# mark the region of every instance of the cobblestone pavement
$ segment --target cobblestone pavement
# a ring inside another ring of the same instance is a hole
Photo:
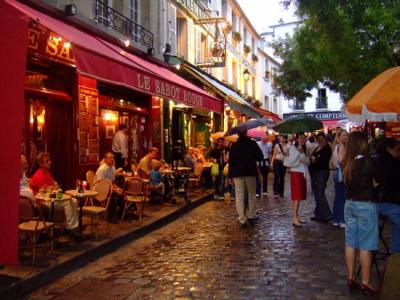
[[[308,221],[303,228],[292,228],[290,216],[290,201],[286,198],[277,200],[269,196],[258,201],[258,211],[259,221],[255,226],[239,229],[236,219],[234,204],[221,201],[211,201],[194,210],[173,223],[123,247],[113,253],[98,260],[27,296],[30,299],[366,299],[360,292],[350,293],[347,288],[343,256],[344,231],[325,224]],[[305,220],[311,216],[313,201],[311,197],[303,203],[302,212]]]

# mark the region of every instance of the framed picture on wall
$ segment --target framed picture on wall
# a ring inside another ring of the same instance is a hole
[[[112,139],[115,133],[115,125],[107,125],[106,128],[106,138],[108,139]]]

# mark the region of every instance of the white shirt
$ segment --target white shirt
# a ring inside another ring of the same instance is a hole
[[[269,159],[271,151],[272,151],[272,144],[270,142],[264,143],[261,141],[257,142],[257,143],[263,154],[264,160],[265,160]],[[268,166],[268,162],[266,162],[267,167]]]
[[[121,130],[120,130],[115,133],[115,134],[112,141],[112,151],[117,153],[121,153],[123,159],[124,158],[128,158],[128,138],[126,134]]]
[[[115,174],[116,170],[114,166],[109,166],[105,163],[103,163],[97,170],[95,176],[94,182],[98,181],[102,179],[108,179],[113,182],[114,182],[115,178]]]
[[[292,145],[289,149],[289,154],[288,161],[290,165],[294,165],[290,168],[290,172],[300,172],[304,174],[306,174],[307,170],[308,170],[309,160],[305,154],[304,152],[300,152],[296,147],[297,146]]]

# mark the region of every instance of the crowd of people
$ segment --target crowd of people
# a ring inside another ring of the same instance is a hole
[[[384,138],[371,144],[364,133],[357,131],[349,133],[342,129],[338,129],[334,138],[329,140],[323,132],[307,137],[302,133],[297,134],[288,141],[288,136],[282,135],[276,139],[267,148],[268,136],[263,137],[258,144],[247,136],[245,131],[239,134],[239,140],[232,145],[229,156],[229,177],[235,188],[236,207],[240,226],[244,227],[248,224],[254,224],[257,219],[256,214],[257,184],[267,181],[258,179],[268,175],[268,170],[261,170],[266,166],[270,156],[272,170],[274,174],[273,192],[275,197],[284,195],[285,172],[289,172],[291,197],[293,207],[292,222],[293,227],[302,227],[305,220],[300,217],[300,203],[307,199],[307,178],[311,179],[311,187],[316,207],[310,220],[318,222],[329,222],[333,226],[345,229],[345,256],[348,278],[348,284],[351,289],[360,289],[366,293],[376,293],[376,289],[371,286],[371,267],[374,251],[378,251],[380,238],[379,224],[383,219],[389,221],[391,228],[389,253],[400,253],[400,189],[395,185],[400,172],[400,142],[393,138]],[[332,173],[334,188],[333,211],[328,202],[325,192]],[[355,282],[355,260],[359,252],[361,269],[361,283]]]

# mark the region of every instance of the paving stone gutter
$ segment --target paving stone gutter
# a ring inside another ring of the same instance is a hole
[[[157,219],[153,222],[132,230],[124,234],[111,239],[110,240],[75,255],[68,259],[46,269],[32,276],[19,280],[8,286],[0,287],[0,299],[15,299],[33,291],[44,285],[49,283],[69,273],[70,272],[112,252],[122,246],[172,222],[188,212],[208,201],[213,199],[213,193],[208,193],[203,196],[193,199],[191,203],[181,207],[170,213],[162,217]],[[86,246],[83,242],[82,246]]]

